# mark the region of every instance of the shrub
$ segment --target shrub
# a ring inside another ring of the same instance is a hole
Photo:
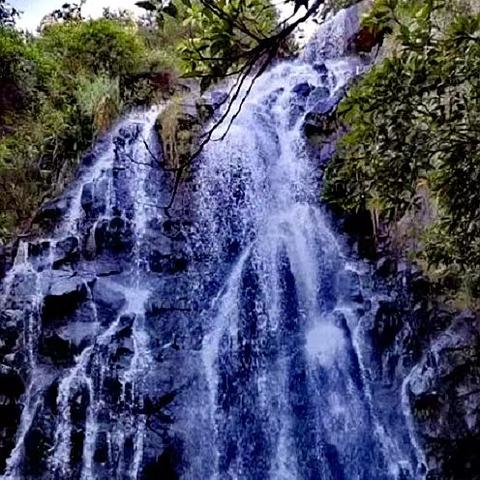
[[[423,225],[423,235],[415,253],[430,272],[439,271],[458,280],[451,285],[466,288],[473,295],[480,295],[480,207],[480,193],[478,186],[480,169],[480,15],[466,12],[463,4],[456,11],[451,4],[445,10],[445,3],[439,0],[398,2],[391,0],[379,0],[373,12],[377,21],[391,22],[397,46],[392,55],[374,68],[353,88],[340,107],[340,113],[351,130],[340,143],[336,157],[328,169],[325,198],[345,212],[369,210],[374,218],[392,233],[403,218],[415,215],[421,207],[419,187],[426,188],[437,212],[436,218]]]

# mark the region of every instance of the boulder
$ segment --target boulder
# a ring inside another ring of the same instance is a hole
[[[121,310],[126,304],[126,299],[124,294],[117,289],[116,290],[108,280],[101,278],[96,280],[92,290],[92,295],[96,308],[98,320],[102,325],[109,325],[118,318]]]
[[[68,202],[66,198],[63,197],[61,198],[49,201],[42,205],[42,206],[34,218],[33,223],[40,225],[43,227],[51,227],[65,217],[68,210]]]
[[[85,280],[80,276],[68,274],[58,271],[51,271],[43,303],[42,317],[42,321],[48,324],[57,320],[64,318],[74,312],[88,297],[88,286]]]
[[[74,236],[70,236],[58,242],[55,247],[55,259],[52,266],[53,269],[57,269],[61,268],[66,265],[70,265],[71,266],[75,263],[80,259],[80,255],[79,242],[78,238]]]
[[[304,83],[297,84],[292,90],[293,93],[300,96],[305,98],[309,96],[311,92],[315,89],[315,87],[307,82],[302,82]]]
[[[316,93],[309,102],[308,112],[305,116],[303,128],[306,136],[311,141],[322,143],[326,142],[331,136],[336,136],[339,128],[336,112],[337,108],[342,96],[343,92],[338,93],[333,96],[322,96],[327,92],[322,89],[318,89]]]
[[[306,107],[307,111],[315,113],[322,113],[323,107],[326,101],[330,95],[330,90],[326,87],[317,87],[312,90],[308,96]]]

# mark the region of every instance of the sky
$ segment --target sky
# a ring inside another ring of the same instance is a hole
[[[19,28],[33,32],[35,32],[43,17],[54,10],[59,8],[68,1],[72,3],[77,3],[77,0],[9,0],[10,4],[23,13],[17,23]],[[96,17],[101,16],[104,8],[109,7],[114,10],[119,9],[128,9],[138,13],[143,12],[134,5],[137,0],[87,0],[81,12],[86,16]],[[283,5],[283,2],[272,2],[281,8],[283,18],[289,17],[291,8]],[[314,29],[313,24],[304,26],[308,38]]]
[[[30,31],[35,31],[43,17],[61,6],[69,0],[10,0],[9,3],[17,9],[23,12],[19,21],[17,22],[19,27]],[[135,4],[136,0],[87,0],[82,11],[84,15],[89,16],[96,17],[101,15],[104,7],[109,7],[113,9],[126,8],[130,10],[136,10]],[[70,3],[77,3],[75,0]]]

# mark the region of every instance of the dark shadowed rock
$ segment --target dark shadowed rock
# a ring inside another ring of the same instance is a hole
[[[55,332],[45,332],[42,336],[40,344],[40,354],[51,359],[54,365],[67,367],[73,365],[75,356],[78,352],[74,345],[67,339],[63,338]]]
[[[131,222],[119,216],[99,222],[95,230],[95,243],[97,252],[100,253],[104,251],[116,253],[129,253],[133,248],[134,240]]]
[[[292,91],[296,94],[302,97],[308,97],[315,87],[307,82],[306,82],[298,84],[294,87]]]
[[[43,311],[42,315],[43,321],[47,323],[61,319],[74,312],[79,306],[83,302],[88,298],[88,289],[87,284],[84,279],[76,275],[58,271],[52,271],[50,276],[43,303]]]
[[[183,272],[187,270],[189,263],[187,256],[181,252],[177,252],[166,254],[154,250],[150,253],[149,260],[150,271],[157,273],[161,273],[174,274]]]
[[[33,223],[38,224],[44,227],[50,227],[61,220],[65,215],[68,209],[68,202],[66,198],[61,197],[61,198],[49,201],[44,204],[40,209],[33,221]]]
[[[93,205],[94,197],[94,186],[93,182],[89,182],[84,185],[82,189],[81,200],[81,205],[82,207],[87,213],[91,211]]]
[[[480,469],[480,459],[477,452],[480,447],[480,385],[479,367],[480,363],[480,337],[477,317],[467,312],[456,318],[451,328],[440,335],[424,358],[412,373],[408,386],[410,400],[417,428],[426,451],[431,478],[467,478],[475,479]]]
[[[67,265],[71,266],[80,259],[79,241],[77,237],[72,236],[58,242],[55,247],[55,258],[53,264],[53,268],[57,269]]]

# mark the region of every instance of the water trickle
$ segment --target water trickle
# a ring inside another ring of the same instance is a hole
[[[110,460],[117,464],[113,469],[126,472],[122,478],[138,479],[143,455],[143,438],[145,434],[145,417],[135,412],[142,410],[142,376],[150,365],[149,338],[144,326],[144,306],[150,294],[144,275],[148,274],[141,255],[146,226],[154,214],[158,217],[158,209],[144,206],[150,201],[146,192],[149,167],[146,160],[155,146],[144,142],[149,141],[159,109],[153,109],[145,114],[136,113],[121,123],[99,147],[98,158],[85,172],[65,196],[70,199],[68,209],[53,238],[44,241],[48,246],[41,269],[36,268],[29,257],[29,242],[20,242],[14,264],[3,283],[2,306],[16,308],[19,301],[27,314],[24,321],[24,342],[31,373],[31,382],[27,389],[16,445],[7,463],[4,479],[33,478],[97,478],[100,474],[95,458],[99,433],[103,429],[106,404],[112,401],[105,398],[107,388],[104,383],[111,373],[110,368],[119,369],[118,377],[128,395],[122,397],[115,426],[108,427],[110,449],[118,449]],[[134,241],[133,257],[126,275],[114,276],[103,284],[111,296],[123,305],[113,318],[100,318],[97,308],[105,308],[105,299],[98,303],[97,297],[106,294],[91,286],[100,281],[88,271],[92,268],[87,262],[82,268],[86,269],[83,279],[77,282],[80,269],[68,273],[68,267],[55,267],[56,256],[64,238],[85,239],[86,249],[98,257],[100,249],[98,243],[100,225],[113,224],[118,217],[132,225]],[[48,315],[58,316],[60,322],[73,301],[85,304],[85,314],[76,321],[61,327],[71,345],[87,345],[70,361],[73,365],[56,373],[38,353],[46,328],[41,326],[40,317],[45,317],[48,302],[53,302]],[[54,402],[55,422],[50,437],[51,447],[47,460],[34,472],[28,462],[31,455],[28,444],[35,424],[47,413],[40,378],[53,375],[59,375]],[[92,214],[90,204],[86,207],[85,190],[87,186],[96,196],[89,201],[100,203],[96,218],[88,219]],[[133,459],[114,460],[115,455],[121,455],[128,437],[133,438]],[[133,350],[115,346],[119,341],[119,330],[131,329],[129,339],[124,340]],[[116,349],[127,357],[120,368],[110,363]],[[97,332],[93,338],[89,332]]]

